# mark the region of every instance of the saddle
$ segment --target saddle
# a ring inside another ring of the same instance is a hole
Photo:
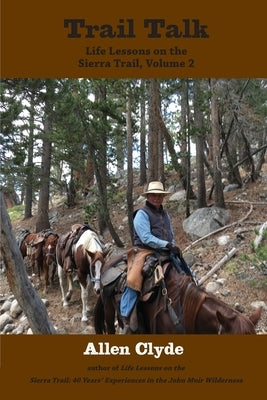
[[[101,281],[102,289],[105,295],[109,297],[115,294],[116,297],[120,299],[124,289],[126,282],[128,266],[128,253],[121,255],[117,257],[109,267],[101,276]],[[147,301],[160,284],[164,277],[163,269],[160,263],[163,261],[153,255],[148,255],[143,266],[142,273],[143,278],[143,282],[140,294],[140,301]]]
[[[67,256],[71,254],[72,245],[76,243],[79,239],[82,234],[86,229],[91,229],[81,224],[75,224],[71,226],[71,231],[70,231],[65,234],[60,236],[58,243],[60,249],[64,249],[65,251],[65,256]]]
[[[16,238],[18,246],[20,247],[25,238],[30,234],[30,231],[27,229],[24,230],[23,229],[17,238]]]
[[[58,245],[60,249],[64,251],[64,258],[70,260],[69,265],[72,267],[68,268],[67,272],[71,272],[73,269],[75,265],[73,262],[73,258],[72,249],[73,245],[78,242],[78,241],[81,236],[85,231],[90,229],[90,230],[94,231],[89,225],[85,224],[78,224],[78,223],[71,226],[71,230],[65,234],[60,236],[58,240]]]
[[[28,245],[35,246],[40,243],[41,243],[51,235],[54,233],[49,229],[47,229],[38,233],[36,237]]]

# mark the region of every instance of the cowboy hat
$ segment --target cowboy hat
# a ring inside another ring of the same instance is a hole
[[[158,194],[162,194],[166,195],[171,193],[169,192],[164,190],[164,187],[162,183],[158,181],[153,181],[148,184],[147,191],[146,191],[141,195],[146,195],[152,193]]]

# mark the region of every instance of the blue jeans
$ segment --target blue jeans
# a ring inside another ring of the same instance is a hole
[[[125,286],[124,291],[121,298],[120,307],[120,311],[122,316],[127,317],[129,316],[132,310],[133,309],[138,297],[138,292],[131,288],[127,286]]]

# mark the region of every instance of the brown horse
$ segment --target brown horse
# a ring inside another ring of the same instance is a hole
[[[89,306],[88,301],[89,290],[92,282],[94,285],[94,291],[99,294],[100,288],[100,271],[106,257],[110,250],[110,248],[105,249],[97,235],[93,230],[89,229],[83,230],[83,226],[76,224],[71,228],[75,227],[72,231],[62,236],[59,240],[56,250],[56,256],[58,269],[58,273],[62,297],[63,306],[68,306],[73,292],[73,285],[75,277],[77,277],[81,288],[82,312],[82,321],[88,321]],[[68,290],[65,296],[63,277],[67,278],[68,286]]]
[[[145,295],[141,295],[135,311],[131,317],[136,314],[137,322],[133,320],[137,327],[136,333],[149,334],[173,334],[177,333],[194,334],[256,334],[255,326],[261,316],[261,306],[249,317],[242,314],[215,296],[198,287],[192,277],[177,271],[176,267],[168,260],[161,266],[157,266],[157,284],[151,287],[149,291],[145,290]],[[122,327],[119,310],[119,301],[123,290],[126,273],[127,265],[123,266],[126,261],[120,256],[115,261],[111,260],[104,266],[102,274],[103,280],[107,280],[104,275],[115,275],[116,263],[121,266],[116,279],[108,285],[101,287],[101,294],[95,306],[94,322],[96,334],[116,334],[115,325],[116,316],[119,326]],[[160,274],[158,268],[163,268]],[[147,285],[144,280],[143,287]]]
[[[23,230],[19,238],[17,238],[17,241],[23,258],[28,257],[30,261],[32,276],[36,275],[35,274],[35,268],[37,263],[38,272],[39,271],[41,267],[41,261],[40,257],[41,253],[41,249],[42,245],[38,246],[38,252],[37,250],[37,246],[33,246],[32,244],[35,239],[36,239],[37,235],[36,233],[32,233],[27,230]]]
[[[57,239],[58,241],[58,235],[54,233],[49,230],[47,230],[37,233],[32,233],[28,231],[24,232],[19,244],[19,248],[24,259],[27,255],[29,257],[33,277],[35,274],[35,268],[37,265],[37,271],[40,282],[41,280],[41,274],[44,273],[44,292],[47,293],[49,284],[52,284],[54,279],[56,268],[56,256],[55,258]],[[49,272],[51,268],[51,279],[49,276]]]
[[[43,243],[42,254],[43,252],[43,262],[42,267],[43,265],[44,279],[44,289],[45,293],[47,292],[48,288],[49,285],[54,283],[54,279],[56,271],[57,264],[56,261],[56,247],[58,239],[58,234],[52,232],[48,232],[45,236]],[[51,274],[50,276],[50,272],[51,270]]]

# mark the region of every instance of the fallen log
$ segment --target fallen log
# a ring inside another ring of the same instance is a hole
[[[254,249],[257,249],[259,245],[263,238],[264,233],[267,229],[267,220],[266,223],[265,221],[261,227],[260,226],[259,232],[255,239],[254,240]]]
[[[238,250],[234,247],[211,269],[208,273],[199,280],[198,284],[199,286],[201,285],[211,276],[223,265],[231,258],[232,258],[237,251]]]

